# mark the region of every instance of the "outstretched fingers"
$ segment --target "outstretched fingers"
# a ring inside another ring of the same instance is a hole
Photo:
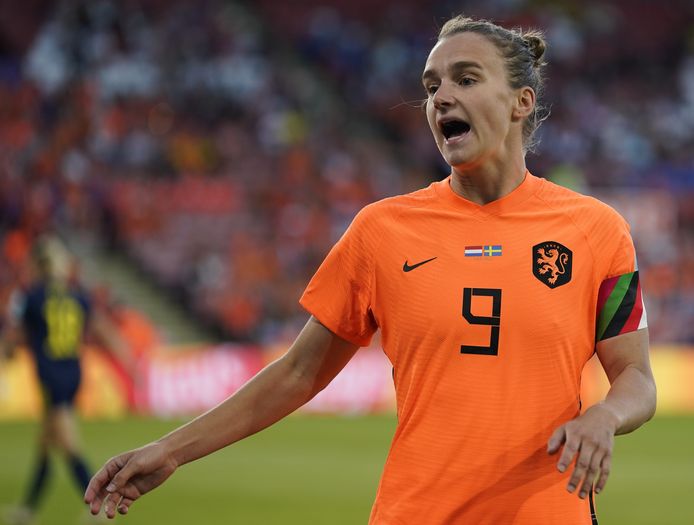
[[[603,457],[604,457],[599,448],[596,447],[594,451],[587,471],[582,484],[579,490],[579,497],[584,500],[593,489],[593,485],[597,474],[600,468]]]
[[[110,493],[103,499],[103,510],[105,515],[110,519],[114,518],[117,513],[122,515],[127,514],[134,501],[138,499],[140,495],[139,491],[129,482],[122,490],[118,490]]]
[[[117,510],[119,514],[124,515],[128,513],[130,507],[134,502],[134,500],[126,497],[123,497],[119,505],[117,506]]]
[[[548,447],[547,452],[551,455],[556,453],[564,442],[566,437],[566,433],[565,426],[563,425],[556,429],[550,438],[548,442]]]
[[[119,456],[110,460],[93,476],[88,485],[84,495],[84,501],[89,505],[90,511],[94,515],[98,514],[105,499],[108,497],[109,493],[106,489],[114,475],[119,471],[122,466]]]
[[[571,477],[567,486],[567,490],[572,493],[581,486],[578,494],[580,498],[585,498],[589,491],[595,476],[599,460],[595,463],[594,458],[596,450],[595,445],[584,442],[580,444],[580,451]]]
[[[91,514],[97,515],[103,506],[107,515],[113,517],[117,505],[122,504],[122,500],[131,500],[130,504],[139,496],[137,489],[128,482],[134,473],[134,469],[130,461],[132,453],[127,453],[110,459],[92,478],[85,491],[84,500],[89,506]]]
[[[608,417],[610,413],[594,409],[575,419],[557,428],[548,441],[548,453],[554,454],[561,450],[557,464],[557,469],[563,473],[573,464],[575,464],[567,485],[568,492],[572,493],[576,492],[580,498],[586,498],[590,493],[595,483],[595,493],[602,492],[609,476],[614,436],[614,426]]]
[[[568,430],[566,425],[562,425],[556,429],[548,442],[548,454],[555,454],[561,449],[561,453],[557,464],[557,468],[561,473],[565,472],[576,456],[580,445],[580,441],[575,439]]]
[[[607,454],[602,460],[600,467],[600,474],[595,486],[595,493],[598,494],[603,490],[607,482],[610,473],[611,467],[611,455]]]

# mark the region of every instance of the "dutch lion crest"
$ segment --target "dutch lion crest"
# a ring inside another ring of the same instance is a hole
[[[554,288],[566,284],[571,280],[572,260],[572,251],[558,242],[552,241],[548,241],[535,245],[532,250],[533,262],[533,273],[535,277],[549,287]]]

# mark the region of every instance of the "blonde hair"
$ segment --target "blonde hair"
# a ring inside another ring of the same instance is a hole
[[[56,236],[46,235],[39,238],[34,245],[33,250],[32,257],[42,277],[54,280],[62,281],[67,279],[69,274],[72,261],[72,257],[69,251],[63,242]]]

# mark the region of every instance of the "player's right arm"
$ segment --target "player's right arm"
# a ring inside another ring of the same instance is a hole
[[[0,362],[1,362],[7,359],[11,359],[14,355],[15,351],[20,339],[18,330],[14,327],[7,327],[0,334]]]
[[[339,337],[311,317],[286,354],[265,368],[236,393],[211,410],[158,440],[143,447],[112,458],[94,475],[85,492],[85,500],[93,514],[97,514],[103,506],[108,517],[112,519],[117,511],[125,515],[133,502],[165,481],[179,466],[195,460],[251,435],[273,424],[306,403],[325,387],[344,367],[360,347]]]
[[[23,321],[26,309],[25,295],[17,291],[13,291],[8,302],[7,309],[4,318],[4,326],[0,333],[0,361],[13,358],[16,351],[20,345],[25,343],[25,337],[21,326]]]

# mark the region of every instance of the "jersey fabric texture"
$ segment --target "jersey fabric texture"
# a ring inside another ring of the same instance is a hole
[[[611,322],[613,335],[645,326],[633,245],[626,222],[611,207],[527,173],[522,184],[507,196],[481,207],[453,193],[449,178],[411,194],[386,199],[363,208],[323,262],[301,298],[303,307],[337,335],[363,347],[380,327],[383,349],[393,366],[398,422],[370,518],[371,525],[532,524],[591,525],[591,503],[565,491],[572,469],[563,474],[556,470],[557,457],[546,453],[548,439],[556,427],[580,414],[580,375],[599,338]],[[598,305],[604,310],[611,296],[613,304],[600,319]],[[608,284],[627,274],[621,287]]]
[[[26,292],[20,314],[29,347],[35,359],[39,379],[43,390],[45,402],[50,405],[72,404],[80,384],[81,374],[79,359],[79,352],[87,319],[90,311],[90,303],[85,293],[78,289],[65,286],[55,286],[41,283]]]

